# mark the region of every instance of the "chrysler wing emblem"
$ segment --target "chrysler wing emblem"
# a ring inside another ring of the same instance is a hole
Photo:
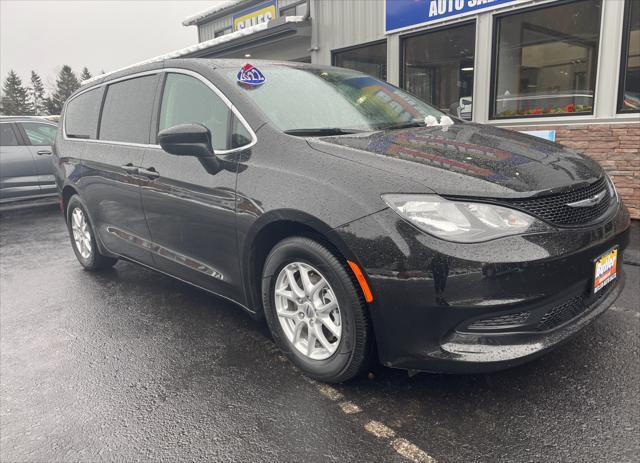
[[[567,206],[572,207],[580,208],[585,207],[591,207],[596,205],[600,203],[605,197],[607,191],[604,190],[599,193],[593,196],[583,200],[567,204]]]

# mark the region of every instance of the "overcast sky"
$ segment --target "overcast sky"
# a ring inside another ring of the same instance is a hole
[[[184,18],[213,6],[217,0],[154,1],[150,0],[81,0],[69,1],[47,0],[0,0],[0,77],[4,81],[9,70],[14,69],[26,84],[30,78],[30,71],[34,70],[40,74],[47,88],[54,85],[57,72],[63,64],[69,64],[78,75],[84,65],[95,75],[101,70],[110,71],[158,55],[197,43],[196,26],[184,27],[181,23]]]

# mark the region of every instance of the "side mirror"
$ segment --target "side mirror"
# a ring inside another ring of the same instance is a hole
[[[215,155],[212,145],[212,139],[210,130],[202,124],[191,123],[193,124],[183,124],[174,126],[163,130],[158,133],[158,142],[165,152],[170,154],[182,156],[207,157],[214,157]]]

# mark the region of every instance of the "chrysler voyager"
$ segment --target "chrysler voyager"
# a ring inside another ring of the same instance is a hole
[[[233,301],[257,317],[265,317],[277,346],[307,375],[328,382],[345,381],[364,371],[374,358],[389,367],[436,372],[463,373],[497,370],[528,361],[566,341],[610,307],[623,288],[622,256],[628,241],[629,217],[610,178],[596,162],[574,150],[524,134],[452,118],[402,90],[367,75],[345,69],[287,62],[181,59],[141,65],[88,82],[67,101],[53,150],[61,202],[75,255],[87,271],[103,269],[122,259],[138,263]]]

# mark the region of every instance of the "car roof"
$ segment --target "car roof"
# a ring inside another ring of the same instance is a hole
[[[182,59],[179,61],[196,61],[202,64],[207,65],[215,69],[224,68],[238,69],[248,63],[249,63],[255,66],[266,66],[315,69],[320,69],[329,68],[332,66],[321,65],[291,61],[266,60],[258,59],[232,59],[198,58],[189,58],[187,59]],[[170,62],[174,60],[166,60]]]
[[[79,91],[83,90],[118,79],[142,72],[159,70],[172,67],[178,68],[182,68],[191,64],[196,64],[213,70],[218,69],[239,69],[246,64],[249,63],[257,67],[283,67],[303,69],[325,70],[333,68],[332,66],[286,61],[251,59],[227,59],[205,58],[170,58],[162,60],[143,62],[108,73],[96,76],[84,82]]]

